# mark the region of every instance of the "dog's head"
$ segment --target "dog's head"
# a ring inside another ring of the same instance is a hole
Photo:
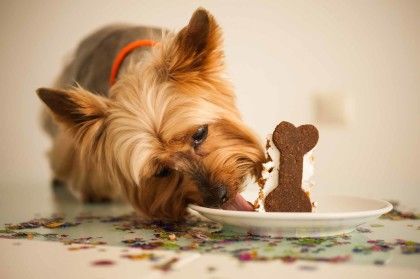
[[[221,48],[221,31],[214,19],[206,10],[199,9],[193,15],[188,25],[178,33],[165,35],[161,42],[153,48],[151,55],[140,64],[125,73],[111,89],[109,98],[98,96],[77,87],[68,91],[41,89],[37,93],[52,111],[58,121],[71,129],[81,152],[97,158],[97,164],[103,164],[110,178],[121,186],[124,194],[138,211],[150,217],[176,219],[182,217],[189,202],[211,207],[234,203],[238,208],[245,205],[237,198],[246,177],[259,175],[264,157],[263,149],[258,139],[242,122],[236,107],[234,94],[229,84],[223,77],[223,52]]]

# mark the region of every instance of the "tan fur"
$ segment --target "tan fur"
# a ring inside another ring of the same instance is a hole
[[[178,219],[183,218],[187,203],[203,204],[203,191],[198,185],[201,178],[209,182],[204,187],[208,187],[210,192],[215,185],[222,184],[227,186],[230,199],[240,190],[247,176],[256,176],[264,159],[263,149],[258,139],[244,124],[235,105],[235,97],[231,86],[223,77],[223,52],[221,48],[221,31],[212,16],[200,8],[193,16],[189,24],[177,34],[166,34],[162,40],[142,62],[127,68],[109,92],[109,98],[94,95],[79,87],[63,91],[59,90],[39,89],[38,94],[51,110],[60,127],[55,137],[50,159],[55,176],[68,184],[72,190],[84,200],[114,199],[121,196],[128,200],[139,213],[147,218]],[[208,125],[208,135],[205,141],[195,149],[192,145],[192,136],[201,125]],[[156,177],[155,173],[164,166],[173,170],[169,177]]]

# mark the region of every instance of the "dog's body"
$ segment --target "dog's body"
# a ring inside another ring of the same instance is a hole
[[[111,26],[101,29],[82,41],[74,56],[54,85],[62,90],[39,89],[38,94],[53,113],[44,117],[44,125],[53,139],[53,147],[49,155],[55,179],[66,183],[82,200],[91,201],[115,199],[121,196],[129,201],[141,215],[151,218],[178,219],[184,216],[186,205],[191,202],[212,206],[235,204],[235,208],[247,208],[237,196],[247,176],[257,176],[264,158],[263,150],[257,138],[243,124],[235,105],[234,94],[229,84],[223,77],[223,53],[221,49],[221,32],[212,16],[203,10],[198,10],[193,16],[188,26],[176,34],[166,33],[160,29],[128,26]],[[152,39],[159,42],[155,47],[143,47],[135,50],[125,59],[118,72],[118,82],[111,87],[108,81],[113,59],[126,44],[139,39]],[[51,114],[58,123],[52,121]]]
[[[161,39],[164,30],[142,26],[112,25],[103,28],[90,35],[81,42],[55,83],[55,88],[70,88],[78,85],[92,93],[108,97],[110,88],[109,77],[113,61],[119,50],[132,41],[152,38],[157,41]],[[83,201],[104,201],[117,199],[120,195],[118,187],[113,187],[110,182],[98,168],[96,163],[86,163],[86,158],[81,158],[80,152],[75,152],[73,137],[67,133],[65,129],[61,129],[46,110],[43,115],[44,126],[46,130],[53,138],[53,147],[49,154],[52,170],[53,168],[55,183],[67,183],[71,191]],[[145,55],[151,51],[149,47],[135,49],[123,62],[119,71],[122,75],[130,65],[141,63]]]

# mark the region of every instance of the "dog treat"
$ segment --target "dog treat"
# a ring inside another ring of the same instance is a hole
[[[268,134],[266,138],[266,155],[267,161],[263,164],[263,168],[259,180],[258,179],[259,192],[258,196],[253,205],[256,211],[264,212],[265,211],[263,202],[265,198],[272,190],[278,186],[278,182],[280,159],[280,153],[273,143],[272,134]],[[315,160],[313,155],[314,149],[304,155],[303,162],[302,184],[302,188],[309,196],[315,184],[312,178],[314,174],[314,168]],[[315,208],[315,202],[313,202],[313,208]]]
[[[286,122],[281,122],[276,128],[272,136],[268,137],[266,146],[267,154],[267,162],[263,165],[263,169],[259,183],[260,189],[259,200],[262,201],[264,196],[268,193],[264,201],[264,211],[295,212],[312,212],[312,204],[309,197],[309,190],[313,184],[311,180],[313,173],[313,158],[311,150],[314,148],[318,140],[318,130],[312,125],[304,125],[297,127],[290,123]]]
[[[263,165],[262,171],[258,180],[259,192],[257,199],[253,202],[254,210],[261,212],[265,212],[264,203],[264,199],[272,190],[278,186],[278,182],[280,159],[280,152],[275,146],[273,142],[272,134],[268,134],[266,138],[266,155],[267,161]],[[315,185],[313,178],[314,173],[315,165],[314,149],[304,155],[303,162],[302,185],[302,189],[310,196],[311,193]],[[312,202],[312,206],[314,210],[316,207],[316,202]]]

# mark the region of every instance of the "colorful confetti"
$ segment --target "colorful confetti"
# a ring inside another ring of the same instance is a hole
[[[82,238],[68,239],[64,239],[60,241],[66,245],[77,244],[82,244],[99,245],[106,245],[107,243],[107,242],[100,240],[96,240],[99,238],[87,237],[80,237]]]
[[[170,270],[177,259],[161,263],[153,250],[190,251],[201,253],[219,253],[231,255],[240,262],[263,261],[281,261],[285,263],[292,263],[298,261],[338,263],[350,261],[361,261],[367,255],[375,256],[393,252],[408,255],[418,254],[420,250],[420,244],[415,242],[401,239],[389,241],[370,239],[365,238],[373,232],[366,227],[360,227],[353,233],[334,237],[300,238],[264,237],[251,234],[235,232],[223,229],[221,225],[215,222],[205,221],[193,216],[189,217],[186,221],[173,223],[163,222],[141,222],[134,213],[114,216],[100,216],[87,213],[83,213],[71,220],[55,215],[49,218],[38,218],[25,222],[14,224],[6,224],[4,228],[0,230],[0,237],[12,239],[41,239],[60,242],[69,246],[68,251],[75,251],[92,248],[105,244],[109,241],[114,245],[119,243],[127,247],[140,248],[146,251],[132,254],[129,250],[123,249],[121,257],[135,261],[147,260],[156,262],[156,268],[162,270]],[[105,239],[99,236],[81,236],[73,233],[72,227],[92,223],[96,223],[113,232],[121,237]],[[381,265],[382,258],[374,258],[369,260],[369,264]],[[369,228],[379,228],[385,226],[381,224],[369,224]],[[412,227],[416,229],[417,225]]]
[[[399,239],[396,241],[396,245],[400,246],[401,248],[401,252],[404,254],[416,254],[420,253],[420,243],[418,243],[411,241],[407,241]]]
[[[406,219],[413,220],[419,220],[420,218],[420,213],[411,212],[405,211],[401,211],[398,209],[399,205],[400,204],[396,201],[391,201],[389,202],[393,205],[393,209],[389,212],[385,214],[380,217],[382,219],[387,219],[396,221],[401,220],[408,220]]]
[[[83,245],[79,246],[74,246],[68,247],[69,252],[70,251],[74,251],[83,250],[95,248],[95,246],[91,245]]]
[[[50,229],[63,228],[76,226],[80,224],[80,222],[65,222],[63,217],[53,216],[49,218],[45,218],[33,219],[29,221],[16,224],[6,224],[6,229],[14,230],[29,229],[33,229],[41,227],[49,228]]]
[[[126,258],[132,260],[146,260],[155,261],[161,258],[159,257],[153,253],[138,253],[136,254],[125,254],[120,257]]]

